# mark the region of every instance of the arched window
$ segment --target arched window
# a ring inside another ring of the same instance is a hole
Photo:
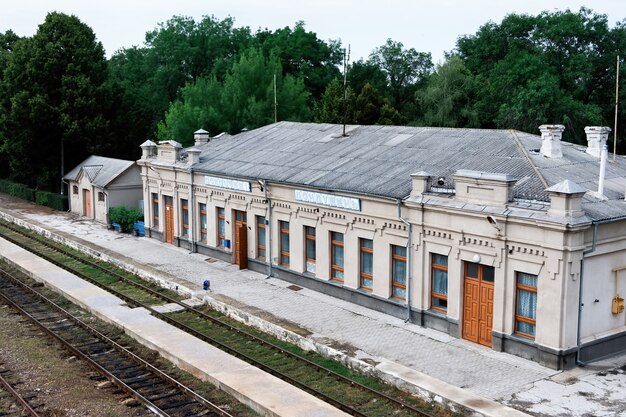
[[[77,185],[73,185],[72,189],[72,193],[75,195],[79,194],[78,193],[78,187]]]

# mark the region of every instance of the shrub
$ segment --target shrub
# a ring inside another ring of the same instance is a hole
[[[109,223],[117,223],[121,225],[122,232],[126,233],[130,233],[132,231],[134,223],[139,220],[143,220],[143,214],[138,210],[134,208],[129,208],[121,206],[119,207],[113,207],[109,209]]]
[[[66,211],[69,209],[68,196],[55,193],[47,193],[47,206],[60,211]]]
[[[64,195],[43,191],[38,191],[28,187],[25,185],[2,179],[0,182],[0,192],[4,193],[23,199],[35,202],[38,204],[48,206],[54,209],[64,211],[68,209],[68,197]]]
[[[41,205],[47,206],[48,204],[48,197],[49,193],[48,192],[40,191],[36,191],[35,194],[35,200],[36,204]]]

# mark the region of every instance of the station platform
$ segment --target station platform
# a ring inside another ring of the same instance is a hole
[[[92,253],[169,287],[195,296],[232,317],[248,323],[307,349],[311,349],[373,374],[424,397],[449,405],[452,409],[469,411],[475,415],[492,416],[522,416],[523,412],[539,416],[560,415],[581,416],[592,410],[604,416],[626,415],[626,393],[619,387],[626,383],[626,373],[619,368],[626,364],[626,356],[565,372],[555,371],[518,357],[499,352],[429,329],[326,295],[248,270],[238,270],[236,266],[148,238],[119,234],[94,221],[54,211],[0,194],[0,216],[31,228],[81,250]],[[618,379],[614,387],[606,384],[606,370],[617,370],[609,374]],[[207,278],[211,283],[211,291],[202,291],[202,283]],[[595,395],[584,395],[591,390]]]
[[[5,240],[0,238],[0,258],[9,261],[37,281],[62,294],[68,299],[105,321],[123,329],[129,335],[144,345],[155,350],[182,369],[203,380],[209,381],[262,415],[275,417],[300,416],[331,417],[347,417],[348,415],[323,401],[255,367],[216,348],[161,320],[154,317],[144,308],[130,308],[124,301],[60,268]]]

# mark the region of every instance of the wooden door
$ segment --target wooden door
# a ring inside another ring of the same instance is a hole
[[[494,291],[494,268],[489,266],[466,262],[464,266],[464,292],[463,323],[462,335],[464,339],[490,347],[492,346],[493,301]]]
[[[168,243],[173,244],[174,240],[174,215],[173,198],[169,196],[164,196],[165,220],[165,241]]]
[[[83,208],[84,216],[88,217],[92,217],[91,191],[87,189],[83,189]]]
[[[234,263],[238,265],[240,269],[247,269],[247,232],[246,213],[238,210],[233,210],[233,216],[235,220],[234,225],[235,229],[233,235],[234,236],[233,249]]]

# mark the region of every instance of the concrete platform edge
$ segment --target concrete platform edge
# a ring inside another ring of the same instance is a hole
[[[477,417],[521,417],[529,415],[497,402],[475,394],[394,362],[385,360],[373,365],[345,354],[329,346],[298,334],[215,299],[206,294],[203,298],[205,303],[229,317],[252,326],[285,341],[293,343],[305,350],[315,352],[321,355],[338,361],[351,368],[369,375],[375,376],[401,389],[411,393],[427,401],[435,402],[454,412]],[[148,271],[127,264],[119,259],[98,251],[93,248],[57,234],[45,228],[0,211],[0,216],[6,220],[29,229],[55,241],[69,246],[81,252],[94,256],[135,274],[148,281],[154,282],[161,286],[191,297],[199,293],[180,283],[173,283]],[[180,364],[179,360],[172,362]]]

